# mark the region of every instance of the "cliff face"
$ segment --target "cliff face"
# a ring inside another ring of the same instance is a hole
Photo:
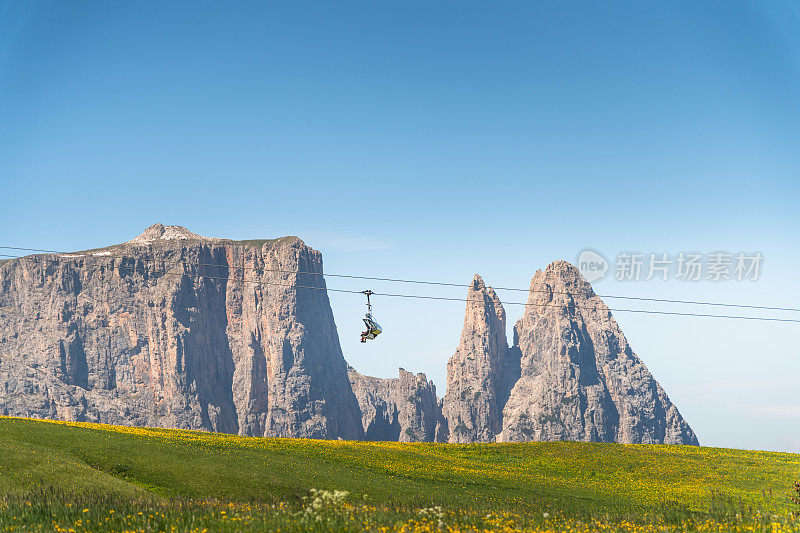
[[[326,291],[320,254],[295,237],[252,242],[204,238],[180,227],[155,225],[125,244],[74,254],[32,256],[0,262],[0,413],[8,415],[206,430],[257,436],[456,442],[568,440],[698,444],[694,433],[626,341],[611,313],[573,266],[558,260],[534,275],[524,316],[516,323],[513,346],[507,346],[505,312],[495,292],[476,275],[468,289],[465,319],[459,344],[447,367],[447,395],[439,402],[433,382],[401,369],[396,380],[362,376],[345,364]]]
[[[505,313],[494,291],[476,276],[467,293],[467,306],[460,344],[448,365],[448,387],[443,410],[450,432],[450,442],[574,440],[633,443],[698,444],[696,436],[644,365],[633,352],[610,312],[574,266],[558,260],[533,277],[523,318],[516,323],[514,345],[508,348],[505,336]]]
[[[468,289],[465,318],[459,345],[447,366],[447,392],[443,402],[443,413],[448,422],[450,442],[491,442],[502,429],[502,412],[509,395],[510,390],[520,373],[519,350],[509,349],[506,338],[506,317],[501,302],[492,288],[486,287],[480,276],[476,275]]]
[[[358,401],[361,410],[364,435],[367,440],[382,441],[417,442],[431,442],[437,440],[437,431],[442,432],[442,416],[435,386],[422,373],[415,375],[400,368],[398,378],[386,379],[361,375],[353,369],[349,368],[350,383]]]
[[[0,402],[3,414],[219,431],[255,435],[325,438],[361,438],[360,410],[350,386],[322,276],[295,272],[322,273],[321,255],[293,237],[269,241],[236,242],[202,238],[180,227],[156,225],[128,243],[86,253],[71,255],[37,255],[0,263]]]
[[[521,351],[521,377],[514,386],[504,409],[501,441],[546,440],[573,440],[634,443],[698,444],[696,436],[642,362],[633,352],[611,313],[574,266],[564,261],[555,261],[544,272],[538,271],[532,281],[525,313],[515,326],[515,343]]]

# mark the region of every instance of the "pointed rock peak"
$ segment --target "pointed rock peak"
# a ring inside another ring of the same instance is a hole
[[[632,443],[670,443],[697,444],[696,436],[642,362],[634,353],[610,311],[576,267],[565,261],[555,261],[535,274],[530,287],[529,304],[514,330],[514,342],[521,356],[519,380],[514,384],[503,412],[502,439],[508,441],[543,440],[575,440]]]
[[[554,260],[546,267],[546,271],[557,271],[564,272],[568,271],[579,272],[577,268],[566,260]]]
[[[494,290],[491,286],[487,286],[482,278],[479,274],[475,274],[472,281],[468,287],[468,295],[471,293],[480,293],[486,297],[488,296],[488,298],[499,303],[499,299],[496,294]]]
[[[541,284],[545,284],[551,287],[557,287],[558,290],[574,293],[580,293],[589,296],[594,296],[594,292],[591,285],[583,276],[577,267],[564,260],[558,260],[552,262],[546,267],[544,271],[538,270],[534,276],[531,283],[531,293],[530,297],[534,297],[536,292],[542,289]]]
[[[563,260],[557,260],[550,263],[546,268],[544,272],[546,276],[557,276],[570,279],[579,279],[586,282],[579,270],[579,269],[567,261]]]
[[[467,296],[467,313],[465,317],[465,323],[470,320],[470,312],[476,312],[480,308],[484,309],[479,313],[484,313],[490,310],[496,315],[498,319],[505,320],[505,312],[499,298],[492,287],[485,285],[484,281],[479,274],[475,274],[471,283],[468,287]],[[483,306],[475,307],[474,303],[483,301]]]
[[[470,288],[472,290],[485,290],[486,288],[485,284],[482,278],[479,274],[475,274],[472,281]]]
[[[448,422],[449,442],[491,442],[502,428],[501,413],[510,388],[508,375],[519,374],[519,362],[517,357],[515,370],[515,363],[509,352],[506,336],[506,317],[502,304],[492,288],[486,286],[480,275],[475,275],[467,290],[467,304],[460,342],[455,352],[448,362],[447,373],[447,392],[443,402],[443,413]]]
[[[203,237],[190,231],[186,228],[181,226],[169,225],[166,226],[160,223],[156,223],[147,228],[143,233],[127,242],[133,244],[148,244],[156,241],[179,240],[198,240],[217,241],[221,239]]]

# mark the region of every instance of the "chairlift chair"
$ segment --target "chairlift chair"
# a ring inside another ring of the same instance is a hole
[[[367,312],[364,319],[362,319],[365,325],[366,329],[365,331],[361,333],[361,342],[364,343],[368,340],[374,340],[382,331],[381,327],[373,318],[371,312],[371,308],[370,295],[374,294],[370,289],[362,292],[367,298]]]

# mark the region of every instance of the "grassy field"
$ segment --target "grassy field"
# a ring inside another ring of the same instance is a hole
[[[261,439],[198,432],[40,421],[1,417],[0,422],[0,530],[122,531],[357,530],[411,531],[415,530],[650,531],[688,530],[711,531],[800,531],[800,521],[793,517],[792,484],[800,479],[800,455],[681,446],[551,443],[457,445]]]

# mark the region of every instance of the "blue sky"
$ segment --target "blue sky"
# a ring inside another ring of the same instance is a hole
[[[247,238],[296,234],[323,252],[327,271],[467,283],[475,272],[497,286],[526,287],[535,271],[555,259],[572,260],[587,246],[614,258],[619,252],[760,251],[766,259],[758,282],[596,282],[598,293],[798,306],[800,151],[800,3],[792,1],[726,2],[572,2],[234,3],[0,2],[0,244],[78,250],[127,240],[154,222],[183,225],[202,235]],[[800,351],[797,325],[615,313],[633,347],[671,396],[705,445],[800,451]],[[363,304],[357,296],[331,295],[346,359],[361,371],[380,376],[395,376],[397,367],[426,372],[444,393],[446,361],[458,343],[464,304],[379,298],[375,311],[387,331],[378,342],[363,347],[357,341]],[[463,296],[462,289],[435,290],[372,283],[372,290]],[[331,279],[329,287],[364,289],[364,284]],[[510,326],[521,314],[521,307],[507,305]]]

